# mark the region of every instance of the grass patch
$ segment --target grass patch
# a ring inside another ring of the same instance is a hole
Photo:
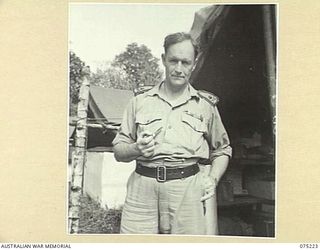
[[[105,209],[101,207],[99,203],[87,196],[83,196],[81,199],[81,203],[79,233],[86,234],[118,234],[120,230],[121,210],[109,209]]]

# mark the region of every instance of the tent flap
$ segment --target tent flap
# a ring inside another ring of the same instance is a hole
[[[191,78],[191,83],[195,79],[204,62],[209,49],[221,28],[226,17],[230,10],[230,6],[226,5],[213,5],[201,9],[195,13],[195,17],[190,33],[192,37],[198,48],[199,52],[197,57],[195,66],[193,70]]]

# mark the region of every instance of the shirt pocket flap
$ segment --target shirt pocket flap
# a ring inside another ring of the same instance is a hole
[[[199,119],[188,114],[183,113],[181,119],[182,117],[182,122],[183,122],[187,124],[196,131],[203,133],[207,130],[206,129],[205,122]]]
[[[153,123],[153,122],[162,120],[162,118],[160,114],[154,113],[147,113],[143,114],[138,114],[136,117],[136,122],[137,124],[146,125]]]

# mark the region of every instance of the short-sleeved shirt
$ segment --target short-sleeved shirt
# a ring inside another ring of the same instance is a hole
[[[163,82],[147,92],[132,98],[125,110],[121,126],[113,142],[113,146],[119,143],[132,143],[136,142],[138,135],[146,131],[155,134],[155,147],[153,156],[149,158],[141,156],[137,158],[137,161],[144,165],[162,164],[171,166],[176,165],[188,165],[191,163],[195,163],[202,159],[208,159],[212,160],[221,155],[226,155],[231,157],[231,149],[228,136],[222,122],[216,105],[212,103],[202,96],[189,84],[184,93],[180,98],[178,102],[172,103],[165,98],[163,87]]]

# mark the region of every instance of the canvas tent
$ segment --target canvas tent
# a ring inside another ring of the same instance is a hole
[[[120,126],[124,110],[130,98],[133,97],[133,92],[130,90],[124,90],[100,87],[101,86],[90,85],[90,88],[88,104],[88,135],[87,148],[89,149],[96,148],[100,147],[100,150],[110,150],[112,141],[114,138],[117,130]],[[76,117],[71,117],[69,127],[69,136],[72,142],[74,137],[75,129]]]
[[[89,113],[89,117],[100,119],[109,123],[117,125],[121,123],[122,118],[124,109],[126,106],[130,98],[133,97],[133,92],[130,90],[122,90],[118,89],[106,88],[92,85],[90,86],[89,107],[90,111]]]
[[[124,90],[107,88],[91,85],[90,87],[89,102],[89,106],[88,117],[89,123],[94,124],[109,125],[114,126],[114,129],[104,129],[98,126],[96,127],[89,127],[88,136],[88,148],[107,147],[111,148],[111,143],[119,126],[121,122],[124,110],[130,98],[133,97],[133,91],[129,90]]]

